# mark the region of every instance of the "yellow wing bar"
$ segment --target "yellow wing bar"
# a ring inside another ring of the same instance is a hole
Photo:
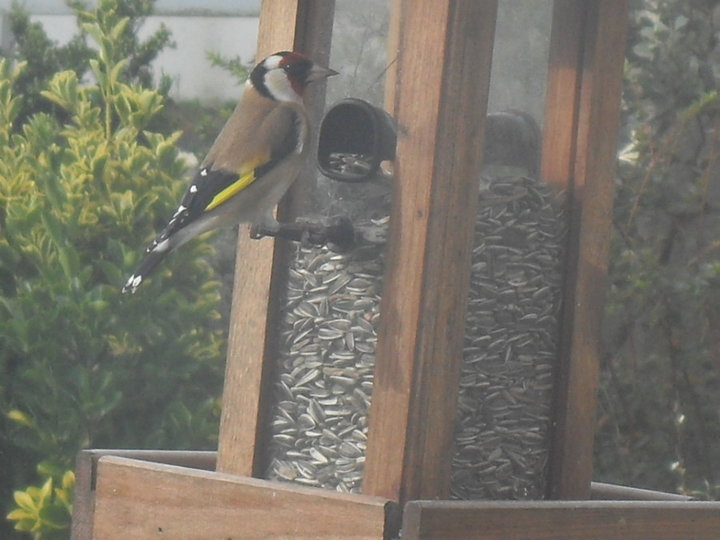
[[[261,152],[256,158],[245,163],[243,167],[238,172],[239,176],[237,180],[216,194],[210,202],[205,208],[203,212],[209,211],[223,203],[244,189],[258,178],[255,173],[257,168],[267,163],[270,158],[270,152]]]
[[[218,206],[232,197],[248,186],[250,184],[256,179],[254,170],[250,170],[250,171],[241,176],[234,182],[214,196],[213,198],[204,210],[205,212],[209,211]]]

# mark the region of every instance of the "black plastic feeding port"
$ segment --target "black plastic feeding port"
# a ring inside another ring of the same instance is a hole
[[[396,135],[394,122],[387,112],[373,106],[364,100],[353,98],[348,98],[340,101],[331,107],[323,118],[320,128],[318,154],[318,166],[323,175],[336,180],[348,182],[359,182],[372,177],[377,171],[382,161],[395,159]]]

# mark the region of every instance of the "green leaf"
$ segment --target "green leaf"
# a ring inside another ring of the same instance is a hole
[[[109,73],[108,80],[110,84],[116,84],[120,78],[121,73],[126,70],[128,66],[128,59],[123,59],[116,64],[111,68]]]
[[[34,515],[23,509],[18,508],[14,510],[7,514],[6,518],[13,521],[28,520],[32,520],[34,517]]]
[[[13,495],[14,500],[17,505],[22,509],[34,515],[37,513],[37,505],[35,500],[27,493],[23,491],[15,491]]]
[[[74,110],[79,100],[79,96],[78,81],[76,73],[72,71],[64,71],[56,74],[50,82],[48,90],[41,91],[42,96],[59,105],[66,110],[70,111]]]
[[[45,526],[56,529],[66,529],[70,524],[70,515],[65,507],[56,505],[49,505],[42,508],[39,513],[39,517]]]
[[[14,529],[19,531],[28,532],[32,531],[35,525],[36,521],[34,517],[33,518],[21,519],[15,524]]]
[[[43,508],[42,507],[46,505],[53,492],[53,482],[52,478],[48,478],[45,482],[40,490],[39,495],[39,507]]]
[[[56,247],[63,247],[66,243],[66,238],[64,233],[62,224],[55,217],[52,212],[44,212],[41,216],[41,221],[43,225]]]
[[[25,426],[30,427],[34,426],[34,422],[28,415],[21,411],[17,409],[13,409],[7,413],[7,417],[11,420],[17,423]]]
[[[128,26],[130,22],[130,17],[124,17],[117,22],[113,27],[109,33],[109,39],[113,41],[119,41]]]
[[[72,504],[72,489],[67,489],[55,488],[55,496],[56,500],[66,508],[71,510]]]
[[[100,62],[96,59],[90,59],[89,64],[90,68],[97,80],[100,88],[105,88],[107,85],[107,79],[105,74],[103,70],[100,65]]]
[[[77,268],[78,270],[78,259],[74,250],[71,248],[63,246],[64,247],[58,247],[58,259],[66,277],[70,280],[78,275]]]
[[[101,29],[97,23],[85,23],[80,26],[99,46],[103,40],[103,33]]]
[[[67,470],[64,474],[62,478],[62,489],[69,490],[75,487],[75,476],[73,470]]]
[[[59,477],[66,473],[66,468],[62,466],[53,460],[46,459],[40,462],[36,467],[37,472],[44,478],[52,478]]]

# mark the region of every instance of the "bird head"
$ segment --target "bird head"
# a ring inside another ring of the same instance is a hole
[[[263,96],[279,101],[301,101],[306,84],[337,74],[336,71],[318,66],[303,54],[296,52],[282,51],[269,56],[255,66],[250,75],[249,82]]]

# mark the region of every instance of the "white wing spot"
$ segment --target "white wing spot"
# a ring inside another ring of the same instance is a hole
[[[200,175],[204,177],[208,175],[208,171],[207,168],[202,168],[200,172]]]
[[[176,217],[187,209],[185,206],[181,205],[177,208],[177,209],[173,216],[174,219]]]
[[[142,275],[134,275],[129,278],[128,282],[129,283],[125,286],[128,287],[132,290],[133,294],[137,288],[141,283],[143,279]]]
[[[156,251],[163,252],[167,250],[169,242],[169,238],[165,238],[165,239],[161,241],[154,246],[153,251]]]
[[[191,184],[189,191],[194,194],[195,193],[199,190],[198,189],[197,185],[193,184],[192,186]],[[204,168],[203,171],[205,171]]]

